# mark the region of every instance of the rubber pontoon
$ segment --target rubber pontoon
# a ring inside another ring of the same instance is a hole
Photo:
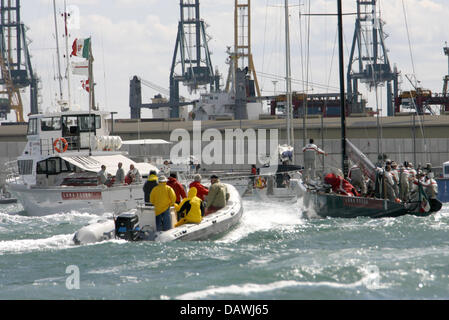
[[[232,185],[226,184],[230,197],[225,208],[202,218],[201,224],[185,224],[167,231],[156,231],[156,227],[154,209],[152,206],[139,206],[135,211],[122,214],[113,219],[101,220],[95,223],[85,226],[75,233],[73,240],[75,244],[86,244],[99,242],[112,239],[123,239],[131,241],[150,241],[167,242],[177,240],[206,240],[220,235],[228,231],[238,223],[243,213],[241,198],[237,190]],[[176,222],[176,215],[172,209],[172,218],[173,226]]]

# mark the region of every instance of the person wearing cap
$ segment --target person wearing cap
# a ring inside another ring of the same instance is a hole
[[[204,201],[209,192],[209,189],[203,185],[201,183],[202,178],[200,174],[196,174],[194,177],[194,181],[189,185],[189,189],[194,188],[198,189],[197,190],[197,197]]]
[[[174,205],[176,200],[176,196],[174,191],[171,187],[167,185],[167,178],[164,176],[160,176],[158,180],[159,180],[159,184],[152,189],[150,196],[150,202],[154,205],[155,209],[156,221],[156,225],[157,231],[166,231],[171,229],[172,225],[170,210],[170,208]]]
[[[152,170],[151,170],[149,174],[148,178],[143,187],[144,195],[144,200],[146,205],[149,205],[150,199],[150,195],[154,187],[158,185],[158,178],[156,174],[156,171]]]
[[[206,211],[205,215],[207,215],[215,212],[226,206],[226,203],[230,196],[225,185],[221,183],[217,175],[213,175],[210,177],[211,181],[211,186],[208,194],[205,200],[206,204]]]

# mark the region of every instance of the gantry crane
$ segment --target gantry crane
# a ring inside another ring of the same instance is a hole
[[[1,71],[0,88],[0,117],[6,118],[6,116],[12,109],[15,113],[17,122],[24,122],[23,109],[23,104],[20,90],[27,87],[30,87],[30,114],[38,113],[38,104],[37,79],[33,73],[26,36],[25,27],[21,22],[20,7],[20,0],[0,0],[0,65]]]
[[[228,93],[231,90],[235,90],[236,74],[239,68],[242,70],[246,70],[254,83],[255,93],[259,98],[261,95],[259,85],[253,59],[251,43],[251,0],[235,0],[234,11],[234,53],[229,48],[228,53],[230,56],[230,67],[225,89]]]

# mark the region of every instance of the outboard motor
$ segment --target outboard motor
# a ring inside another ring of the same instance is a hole
[[[115,232],[116,238],[125,240],[130,241],[135,241],[139,240],[140,233],[139,220],[138,216],[133,213],[124,213],[120,215],[115,219]]]

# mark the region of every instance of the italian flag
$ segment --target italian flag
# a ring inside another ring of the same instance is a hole
[[[84,57],[82,58],[89,59],[90,43],[91,38],[82,39],[78,39],[77,37],[73,43],[72,48],[72,52],[71,56]]]

